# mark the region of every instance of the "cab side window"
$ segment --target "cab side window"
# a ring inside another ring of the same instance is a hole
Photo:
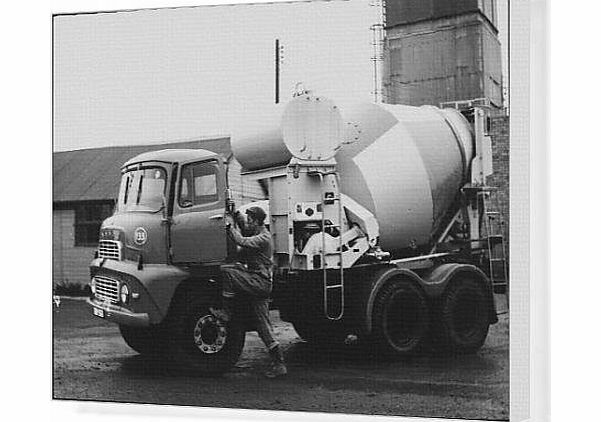
[[[180,207],[188,207],[198,205],[206,204],[218,201],[217,179],[218,165],[216,161],[203,162],[190,164],[183,166],[179,192],[179,197],[178,202]]]

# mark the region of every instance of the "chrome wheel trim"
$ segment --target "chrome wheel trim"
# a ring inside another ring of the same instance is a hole
[[[207,354],[212,354],[217,353],[222,350],[225,345],[227,334],[226,328],[224,323],[216,318],[212,315],[206,315],[200,318],[199,318],[194,327],[193,335],[194,339],[194,343],[200,352]],[[211,335],[206,334],[209,329],[211,331]]]

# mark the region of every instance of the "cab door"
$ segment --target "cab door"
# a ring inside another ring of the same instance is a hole
[[[227,252],[224,216],[225,200],[225,177],[223,161],[216,159],[211,159],[186,164],[182,166],[179,174],[174,202],[171,230],[171,248],[173,263],[185,263],[208,264],[221,262],[225,259]]]

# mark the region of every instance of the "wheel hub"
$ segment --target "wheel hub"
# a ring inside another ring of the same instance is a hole
[[[212,315],[205,315],[196,322],[193,333],[195,346],[203,353],[209,354],[218,353],[225,346],[227,331],[224,323]]]

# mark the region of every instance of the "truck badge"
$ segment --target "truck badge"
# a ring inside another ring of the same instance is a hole
[[[137,227],[134,233],[134,242],[138,245],[144,245],[147,241],[147,231],[142,227]]]

